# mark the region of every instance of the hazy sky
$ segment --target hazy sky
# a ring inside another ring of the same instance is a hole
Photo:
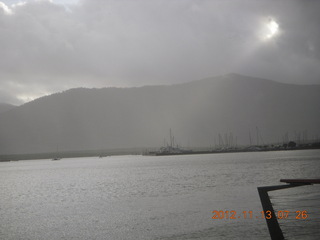
[[[58,0],[31,1],[0,0],[0,102],[19,104],[47,94],[76,87],[136,86],[185,82],[232,72],[292,83],[320,84],[320,1],[314,0],[297,1],[247,0],[75,0],[68,1]]]

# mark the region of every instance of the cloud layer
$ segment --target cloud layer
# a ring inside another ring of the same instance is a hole
[[[62,5],[63,1],[56,2],[40,0],[13,5],[9,2],[0,2],[0,44],[1,48],[0,69],[0,102],[21,103],[43,95],[75,87],[135,86],[184,82],[227,73],[234,72],[293,83],[320,84],[320,16],[317,11],[320,7],[320,1],[248,1],[175,0],[171,1],[159,0],[138,0],[132,1],[120,0],[84,0],[72,5]],[[266,33],[266,25],[271,18],[279,24],[279,34],[268,41],[262,38]]]

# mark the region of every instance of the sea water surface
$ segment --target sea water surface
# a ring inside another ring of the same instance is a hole
[[[261,214],[262,209],[257,190],[258,186],[280,185],[280,178],[320,178],[320,150],[305,150],[303,151],[293,151],[238,153],[154,157],[148,156],[119,156],[100,158],[83,158],[63,159],[59,161],[43,160],[34,160],[0,163],[0,239],[21,239],[25,240],[48,239],[161,239],[169,240],[202,239],[270,239],[266,224]],[[286,239],[320,239],[320,185],[313,185],[271,192],[270,193],[275,210],[290,211],[288,218],[279,220]],[[236,219],[212,219],[214,209],[220,211],[236,211]],[[296,219],[297,211],[307,211],[307,218]],[[244,211],[247,211],[247,218],[244,218]],[[252,218],[248,215],[252,210]]]

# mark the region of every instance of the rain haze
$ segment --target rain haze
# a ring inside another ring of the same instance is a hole
[[[1,48],[0,71],[0,102],[18,105],[49,94],[79,87],[95,88],[108,87],[127,87],[181,83],[232,73],[275,80],[279,82],[301,84],[320,84],[320,67],[320,34],[319,30],[320,18],[318,12],[320,1],[205,1],[180,0],[170,1],[155,0],[149,1],[144,0],[126,1],[76,0],[66,1],[60,0],[16,1],[0,1],[0,44]]]
[[[0,240],[39,239],[58,240],[62,239],[191,240],[269,239],[320,240],[319,198],[320,184],[320,1],[312,0],[54,0],[0,0]]]

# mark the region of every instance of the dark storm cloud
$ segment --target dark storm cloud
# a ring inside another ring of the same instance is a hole
[[[74,87],[133,86],[139,85],[183,82],[233,72],[267,78],[285,82],[300,83],[320,83],[320,33],[319,28],[320,18],[317,11],[320,7],[320,1],[218,1],[206,0],[200,1],[184,0],[166,1],[154,0],[118,1],[85,0],[67,7],[47,1],[30,1],[25,4],[13,6],[0,4],[0,44],[1,48],[0,69],[0,91],[11,98],[17,97],[22,101],[27,101],[31,98]],[[273,19],[279,23],[279,34],[268,41],[262,40],[268,19]]]

